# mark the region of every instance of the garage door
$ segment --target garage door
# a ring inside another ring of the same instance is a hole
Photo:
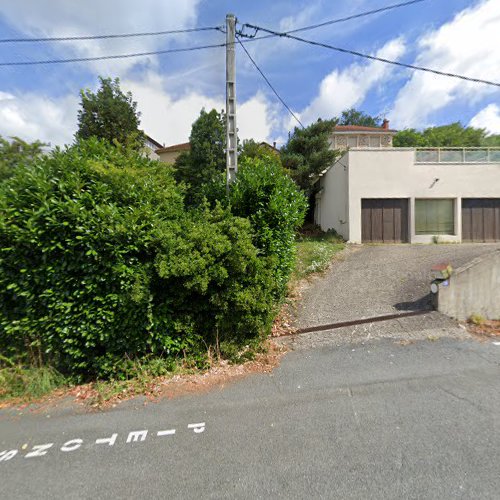
[[[384,242],[395,243],[408,241],[408,199],[362,199],[362,242]]]
[[[500,198],[491,198],[489,199],[462,199],[462,240],[473,242],[491,242],[500,241]]]

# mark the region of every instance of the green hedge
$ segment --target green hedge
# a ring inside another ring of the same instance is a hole
[[[263,254],[274,259],[274,276],[276,284],[275,294],[278,299],[282,298],[286,293],[287,287],[293,268],[295,256],[295,235],[297,230],[303,223],[308,206],[307,199],[294,182],[285,172],[277,155],[263,152],[254,157],[244,157],[241,162],[236,180],[232,186],[229,197],[233,214],[249,218],[255,231],[254,242]]]
[[[196,352],[219,340],[243,341],[267,331],[271,323],[276,286],[273,274],[274,260],[261,253],[254,245],[254,232],[250,221],[233,215],[222,206],[186,211],[182,191],[175,182],[170,168],[142,157],[136,153],[89,140],[34,161],[31,165],[19,167],[14,175],[0,186],[0,351],[7,356],[23,358],[33,364],[48,364],[77,379],[113,375],[123,358]],[[264,230],[263,245],[272,245]],[[259,210],[252,223],[260,223]],[[273,205],[272,212],[286,208]]]

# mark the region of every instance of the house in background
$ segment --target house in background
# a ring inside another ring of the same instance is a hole
[[[189,142],[165,147],[161,147],[156,149],[156,153],[161,161],[170,164],[174,164],[177,158],[181,153],[189,151],[191,147]],[[279,154],[279,151],[276,147],[276,143],[270,144],[266,142],[260,142],[259,145],[264,147],[268,149],[271,153],[275,154]]]
[[[189,151],[191,147],[189,142],[186,143],[178,144],[166,147],[161,147],[155,151],[161,161],[165,163],[174,164],[176,159],[181,153]]]
[[[333,149],[345,149],[345,154],[329,168],[323,172],[317,181],[318,190],[316,196],[315,221],[324,230],[334,229],[349,242],[392,242],[425,243],[436,241],[460,242],[465,241],[483,242],[500,241],[500,148],[398,148],[391,145],[396,131],[390,129],[387,120],[381,128],[357,127],[338,127],[334,129],[330,143]]]
[[[150,159],[155,160],[159,160],[159,156],[156,152],[157,149],[163,147],[162,144],[161,144],[146,134],[145,136],[145,140],[144,145],[146,149],[146,153]]]

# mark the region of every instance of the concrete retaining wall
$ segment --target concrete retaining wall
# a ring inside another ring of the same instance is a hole
[[[448,287],[440,283],[437,300],[437,307],[440,312],[459,320],[467,320],[472,314],[477,314],[487,319],[500,319],[500,250],[478,257],[462,267],[455,270],[448,282]]]

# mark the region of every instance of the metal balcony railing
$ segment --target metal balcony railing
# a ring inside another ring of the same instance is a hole
[[[500,148],[479,148],[416,148],[415,153],[415,163],[448,163],[452,164],[461,163],[500,163]]]

